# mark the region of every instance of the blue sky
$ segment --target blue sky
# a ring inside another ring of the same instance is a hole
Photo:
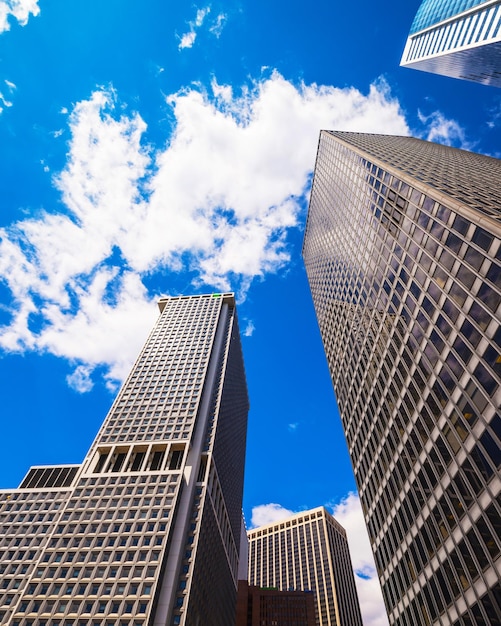
[[[290,512],[326,504],[355,537],[352,548],[366,626],[383,626],[386,622],[363,532],[353,476],[337,412],[300,254],[312,171],[320,128],[413,135],[493,155],[500,156],[501,91],[398,67],[409,27],[420,2],[318,0],[314,3],[252,0],[191,3],[154,0],[0,0],[0,382],[2,395],[0,487],[16,487],[31,464],[80,462],[157,314],[156,301],[160,295],[233,289],[237,294],[251,404],[244,506],[248,524],[270,521]]]

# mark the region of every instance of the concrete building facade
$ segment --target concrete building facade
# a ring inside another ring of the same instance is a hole
[[[462,626],[501,625],[501,509],[500,505],[501,427],[501,162],[496,159],[407,137],[321,131],[303,251],[311,291],[391,624],[401,626]]]
[[[234,297],[230,294],[162,298],[159,303],[161,314],[81,466],[32,467],[18,489],[0,490],[0,624],[11,626],[233,626],[235,615],[248,399]]]

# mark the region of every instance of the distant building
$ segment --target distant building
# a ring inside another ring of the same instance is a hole
[[[239,580],[238,586],[237,609],[236,626],[316,626],[314,601],[312,592],[291,591],[281,591],[274,589],[263,589],[248,585],[247,581]]]
[[[488,85],[501,87],[501,0],[423,0],[412,24],[401,61],[402,66],[473,81]]]
[[[311,591],[315,600],[316,622],[317,626],[362,626],[362,621],[352,566],[345,530],[322,506],[315,509],[293,515],[289,518],[248,531],[249,543],[249,584],[257,587],[274,588],[283,591],[296,590]]]
[[[14,626],[234,626],[239,556],[248,399],[234,297],[230,294],[161,298],[159,318],[81,466],[32,467],[18,489],[0,490],[0,625]]]
[[[501,625],[501,245],[501,160],[407,137],[321,131],[303,249],[309,283],[391,624],[397,626]]]

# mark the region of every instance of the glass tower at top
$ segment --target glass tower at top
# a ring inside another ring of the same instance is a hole
[[[424,0],[418,10],[411,27],[401,60],[402,66],[461,79],[469,80],[487,85],[501,87],[501,0]]]
[[[479,5],[487,4],[487,0],[424,0],[420,6],[415,17],[410,30],[411,34],[415,33],[461,13]]]

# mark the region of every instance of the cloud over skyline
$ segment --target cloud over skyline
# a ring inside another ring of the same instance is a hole
[[[0,271],[11,296],[5,307],[11,317],[0,329],[0,346],[7,351],[36,350],[64,357],[79,365],[107,365],[110,379],[121,379],[125,375],[154,316],[152,302],[161,294],[148,292],[144,279],[158,272],[174,275],[182,269],[191,273],[193,286],[221,290],[236,290],[242,299],[252,282],[289,264],[288,232],[302,223],[320,127],[408,135],[409,129],[399,105],[384,82],[371,85],[366,95],[356,89],[291,83],[275,71],[242,88],[237,96],[231,87],[213,82],[211,91],[192,86],[166,97],[176,122],[168,145],[156,146],[145,144],[146,125],[139,112],[129,112],[113,89],[100,89],[74,107],[68,118],[70,135],[66,165],[53,180],[64,204],[62,211],[49,206],[35,217],[21,220],[0,230]],[[127,350],[117,350],[117,324],[127,341]]]

